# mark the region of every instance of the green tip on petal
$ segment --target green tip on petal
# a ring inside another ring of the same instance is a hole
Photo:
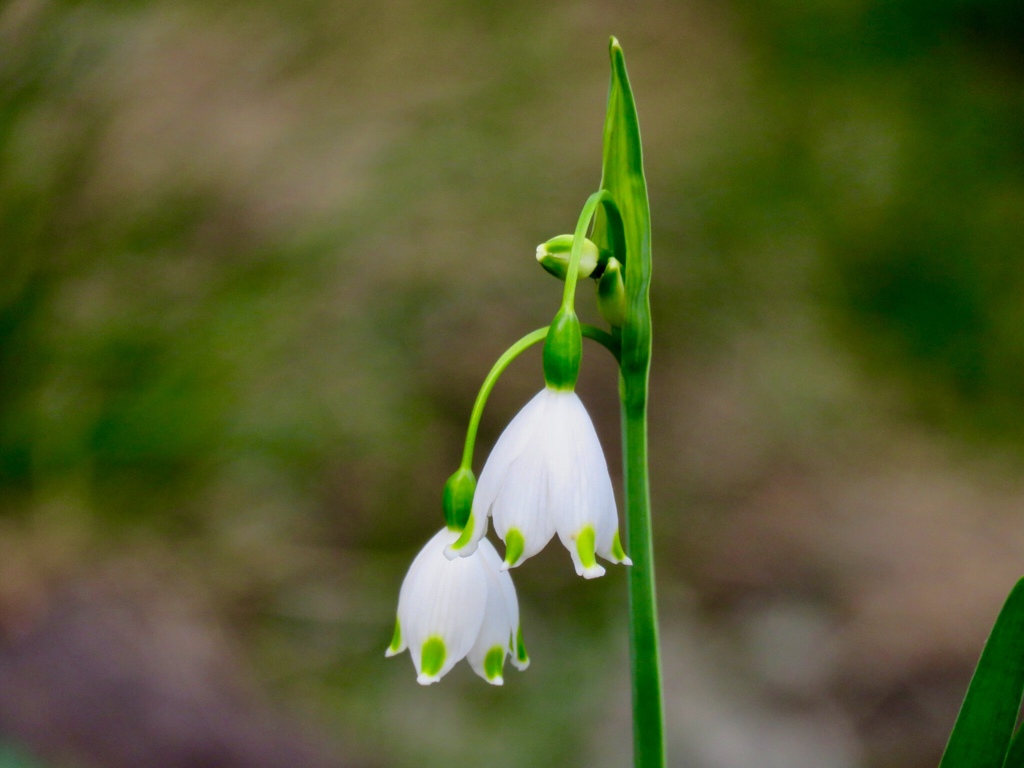
[[[506,550],[504,562],[506,566],[511,567],[515,566],[520,560],[525,549],[525,541],[521,532],[515,528],[510,528],[505,537]]]
[[[591,579],[603,576],[606,570],[597,564],[595,552],[595,532],[593,526],[587,524],[575,536],[576,551],[578,559],[577,572],[585,578]]]
[[[450,547],[454,550],[458,550],[463,548],[472,540],[474,528],[474,515],[471,511],[460,536]]]
[[[515,643],[515,655],[521,669],[525,669],[529,662],[529,657],[523,639],[523,635],[521,625],[517,629]]]
[[[493,684],[500,685],[503,683],[503,670],[505,659],[505,649],[500,646],[493,646],[487,653],[484,660],[484,671],[487,680]]]
[[[625,553],[620,540],[619,530],[616,530],[613,539],[611,551],[613,556],[617,562],[632,565],[632,561]]]
[[[424,644],[421,651],[421,665],[422,677],[436,678],[444,664],[446,653],[446,649],[443,639],[437,636],[431,636]]]
[[[400,621],[396,619],[394,634],[385,656],[392,656],[400,652],[403,648]]]
[[[595,546],[595,532],[593,526],[587,525],[582,528],[576,537],[577,551],[584,568],[592,568],[596,565]]]

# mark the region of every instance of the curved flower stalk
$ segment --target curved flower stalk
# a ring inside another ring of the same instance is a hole
[[[631,564],[620,543],[615,499],[605,457],[590,418],[578,396],[572,390],[556,390],[548,385],[521,410],[500,436],[481,473],[466,533],[444,551],[449,558],[471,556],[484,541],[488,516],[493,518],[494,528],[507,545],[503,568],[514,567],[543,549],[556,533],[571,554],[577,574],[589,579],[604,575],[605,569],[596,562],[595,553],[614,563]]]
[[[427,685],[438,681],[464,656],[477,674],[495,686],[503,684],[503,669],[506,658],[511,652],[513,664],[521,671],[527,668],[529,661],[522,639],[517,598],[510,575],[501,569],[501,560],[493,546],[486,540],[482,542],[473,556],[452,561],[443,555],[444,548],[460,536],[459,532],[444,528],[427,543],[414,560],[401,586],[395,634],[385,655],[391,657],[409,648],[420,684]]]

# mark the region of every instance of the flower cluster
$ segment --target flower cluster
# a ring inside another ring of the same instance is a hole
[[[392,642],[386,653],[389,657],[409,648],[420,684],[427,685],[437,681],[465,656],[476,673],[492,684],[502,685],[505,659],[511,652],[514,666],[523,671],[530,663],[522,639],[516,593],[510,575],[500,569],[501,561],[493,546],[486,540],[481,543],[478,556],[450,562],[442,552],[459,534],[444,528],[432,538],[413,561],[400,591],[397,622]]]
[[[571,554],[577,574],[589,579],[604,575],[605,569],[596,563],[595,553],[612,562],[631,564],[622,549],[619,536],[615,498],[605,458],[591,420],[578,396],[572,391],[559,391],[547,386],[520,411],[499,438],[482,471],[466,533],[444,551],[449,558],[471,556],[486,532],[488,516],[493,518],[495,530],[506,546],[503,568],[513,567],[541,551],[556,534]]]
[[[571,303],[576,278],[607,273],[616,278],[615,263],[599,265],[599,251],[592,242],[561,235],[538,248],[537,259],[550,272],[567,281],[566,297],[551,326],[543,330],[545,387],[514,418],[499,438],[476,483],[469,466],[480,408],[474,408],[463,465],[447,482],[444,497],[447,527],[438,532],[417,555],[402,583],[394,638],[386,655],[391,656],[409,648],[421,685],[436,682],[459,660],[466,657],[475,672],[492,684],[502,684],[505,659],[511,654],[514,665],[523,670],[529,662],[522,639],[516,595],[508,570],[541,551],[556,534],[571,556],[577,574],[591,580],[606,573],[596,556],[614,563],[632,564],[621,546],[615,498],[606,460],[590,417],[574,390],[581,360],[581,328]],[[532,342],[528,336],[500,359],[481,391],[482,399],[506,363]],[[502,559],[485,536],[489,519],[506,548]]]

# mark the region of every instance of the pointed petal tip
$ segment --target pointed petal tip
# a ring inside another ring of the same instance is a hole
[[[530,659],[527,657],[523,659],[519,659],[518,657],[513,655],[511,659],[512,664],[520,671],[525,671],[530,665]]]
[[[591,579],[598,578],[605,575],[606,571],[602,566],[596,565],[592,565],[592,566],[584,568],[580,574],[586,579]]]
[[[434,675],[436,676],[429,675],[425,673],[421,673],[417,678],[417,682],[421,685],[425,686],[430,685],[439,681],[441,677]]]
[[[464,558],[473,554],[477,549],[477,541],[473,541],[459,548],[455,547],[458,543],[446,546],[443,552],[445,556],[449,561],[453,561],[460,557]]]
[[[610,553],[606,556],[610,561],[627,565],[633,565],[632,561],[625,552],[622,546],[618,529],[614,534]]]
[[[506,533],[504,538],[506,546],[503,570],[513,567],[522,561],[526,542],[522,532],[516,528],[510,528]]]
[[[498,686],[502,686],[504,681],[502,676],[498,676],[493,678],[485,678],[487,682],[493,685]]]
[[[396,655],[402,651],[395,650],[391,646],[385,650],[385,658],[390,658]]]

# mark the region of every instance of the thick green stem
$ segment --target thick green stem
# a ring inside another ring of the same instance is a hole
[[[665,764],[661,679],[649,488],[647,445],[646,376],[626,378],[625,374],[621,383],[623,394],[622,423],[625,501],[629,552],[633,564],[629,571],[628,591],[630,620],[629,630],[634,720],[634,768],[662,768]]]
[[[609,50],[612,70],[604,135],[601,188],[607,190],[615,204],[606,206],[596,218],[591,237],[600,249],[610,249],[624,265],[625,301],[624,321],[618,335],[621,343],[620,357],[625,497],[629,553],[634,563],[629,576],[630,644],[633,690],[635,768],[663,768],[666,762],[663,717],[647,457],[647,401],[651,346],[651,322],[649,296],[651,273],[651,224],[638,119],[622,50],[616,38],[611,38]]]

